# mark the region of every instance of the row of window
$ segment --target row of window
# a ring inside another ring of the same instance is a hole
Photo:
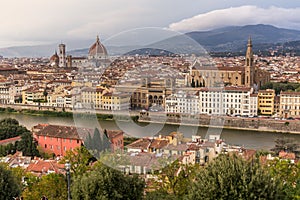
[[[46,150],[49,146],[49,149],[54,150],[54,145],[49,145],[45,144],[44,147]],[[60,150],[60,146],[58,145],[57,144],[55,148],[57,149],[55,150]],[[66,151],[67,151],[67,147],[65,146],[63,146],[63,150]],[[69,150],[73,150],[73,149],[71,146]]]

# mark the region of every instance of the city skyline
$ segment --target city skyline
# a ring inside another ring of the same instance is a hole
[[[204,31],[227,26],[234,26],[250,24],[270,24],[281,28],[300,29],[299,13],[300,7],[300,2],[288,1],[283,2],[279,1],[266,2],[256,1],[229,1],[219,0],[209,3],[201,1],[150,1],[145,1],[141,2],[135,0],[130,3],[117,0],[109,2],[90,0],[84,4],[77,2],[67,0],[62,2],[56,0],[45,2],[38,2],[34,0],[23,2],[3,2],[3,10],[0,15],[3,20],[2,25],[2,30],[0,34],[0,47],[29,45],[48,44],[59,41],[72,40],[85,40],[93,38],[100,33],[100,38],[106,39],[121,32],[133,29],[147,27],[156,27],[173,31],[186,32],[197,30]]]

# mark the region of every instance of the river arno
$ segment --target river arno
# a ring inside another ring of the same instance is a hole
[[[138,124],[126,122],[116,122],[112,120],[99,121],[99,125],[95,119],[88,118],[84,119],[71,118],[57,117],[37,116],[18,114],[14,114],[0,113],[0,119],[9,117],[17,119],[21,124],[30,129],[35,125],[41,123],[57,124],[58,125],[74,126],[75,124],[79,127],[100,127],[104,129],[121,129],[126,133],[131,136],[139,137],[146,136],[151,136],[157,133],[160,133],[164,135],[174,131],[179,131],[183,133],[185,137],[189,137],[196,133],[204,137],[208,132],[212,134],[221,134],[221,138],[225,140],[228,144],[234,144],[243,146],[247,148],[256,149],[263,149],[268,150],[274,146],[274,140],[279,137],[285,137],[292,138],[300,143],[300,135],[276,133],[253,131],[232,130],[226,129],[221,130],[219,129],[211,129],[199,127],[195,127],[172,125],[149,124],[141,123]]]

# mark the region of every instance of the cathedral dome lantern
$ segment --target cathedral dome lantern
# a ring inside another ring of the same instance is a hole
[[[97,35],[96,42],[90,47],[89,52],[88,56],[89,58],[90,59],[101,59],[107,57],[107,51],[105,47],[100,41],[99,37]]]

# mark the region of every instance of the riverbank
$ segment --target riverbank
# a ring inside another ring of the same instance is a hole
[[[16,110],[12,108],[8,107],[4,108],[0,106],[0,113],[15,114],[19,114],[35,116],[40,116],[57,117],[61,117],[72,118],[74,117],[74,113],[72,112],[60,111],[40,110],[22,109]],[[96,116],[98,120],[113,120],[114,118],[118,118],[118,120],[128,120],[128,116],[123,113],[114,113],[110,112],[100,113],[90,113],[86,112],[82,111],[84,112],[76,112],[76,117],[80,117],[85,118],[91,117],[94,118],[96,114]],[[137,121],[139,117],[137,115],[133,115],[130,117],[133,121]]]
[[[92,127],[99,126],[103,129],[117,130],[121,130],[125,132],[127,136],[139,138],[142,137],[151,137],[157,134],[168,135],[172,132],[181,131],[184,135],[184,137],[190,138],[194,135],[198,135],[204,138],[208,132],[214,133],[216,131],[203,127],[198,127],[184,126],[179,128],[178,125],[164,124],[161,125],[157,124],[153,124],[152,126],[148,126],[148,123],[139,123],[135,124],[133,123],[120,122],[116,123],[115,118],[111,120],[99,120],[97,124],[96,118],[92,119],[87,118],[77,119],[65,117],[57,117],[39,116],[19,114],[9,113],[0,113],[0,119],[11,118],[18,120],[20,124],[24,126],[29,130],[34,126],[38,124],[50,124],[66,126],[88,127]],[[259,150],[264,149],[266,150],[274,147],[275,143],[273,142],[278,138],[283,138],[281,137],[289,138],[300,143],[300,134],[281,134],[269,132],[244,130],[224,129],[221,132],[221,138],[225,140],[227,144],[232,144],[240,146],[244,146],[246,148]],[[153,126],[157,128],[153,132]]]
[[[207,128],[220,128],[230,130],[243,130],[254,131],[289,134],[300,134],[300,121],[296,120],[277,120],[261,118],[244,118],[224,116],[214,116],[214,117],[205,115],[193,116],[185,115],[187,116],[175,117],[166,117],[166,115],[161,113],[151,113],[151,116],[139,116],[139,112],[130,112],[130,119],[136,122],[147,123],[167,124],[172,125],[176,125],[195,126]],[[21,109],[15,109],[10,107],[4,106],[6,107],[0,107],[0,113],[7,113],[28,115],[35,116],[43,116],[56,117],[73,118],[75,113],[69,111],[53,110],[44,110]],[[78,110],[80,111],[76,111],[76,117],[87,118],[91,117],[92,119],[96,116],[98,120],[113,120],[115,119],[125,121],[129,121],[128,111],[108,111],[94,110],[93,113],[88,113],[92,111]]]
[[[181,126],[179,125],[188,126],[195,126],[207,128],[212,128],[232,130],[254,131],[274,133],[283,134],[295,134],[300,135],[300,121],[296,120],[279,120],[256,118],[243,118],[223,116],[202,116],[198,118],[193,118],[189,117],[181,119],[179,118],[175,118],[156,115],[149,117],[140,117],[139,122],[144,123],[152,123],[173,125]]]
[[[198,125],[186,123],[182,123],[166,122],[157,121],[141,120],[137,120],[141,123],[149,123],[160,124],[164,124],[180,126],[180,125],[187,126],[196,126],[204,128],[214,128],[218,129],[235,130],[252,131],[268,132],[273,133],[293,134],[299,134],[300,136],[300,132],[296,132],[290,131],[291,132],[277,130],[259,129],[250,128],[232,127],[224,126],[206,125],[202,125],[200,124]]]

